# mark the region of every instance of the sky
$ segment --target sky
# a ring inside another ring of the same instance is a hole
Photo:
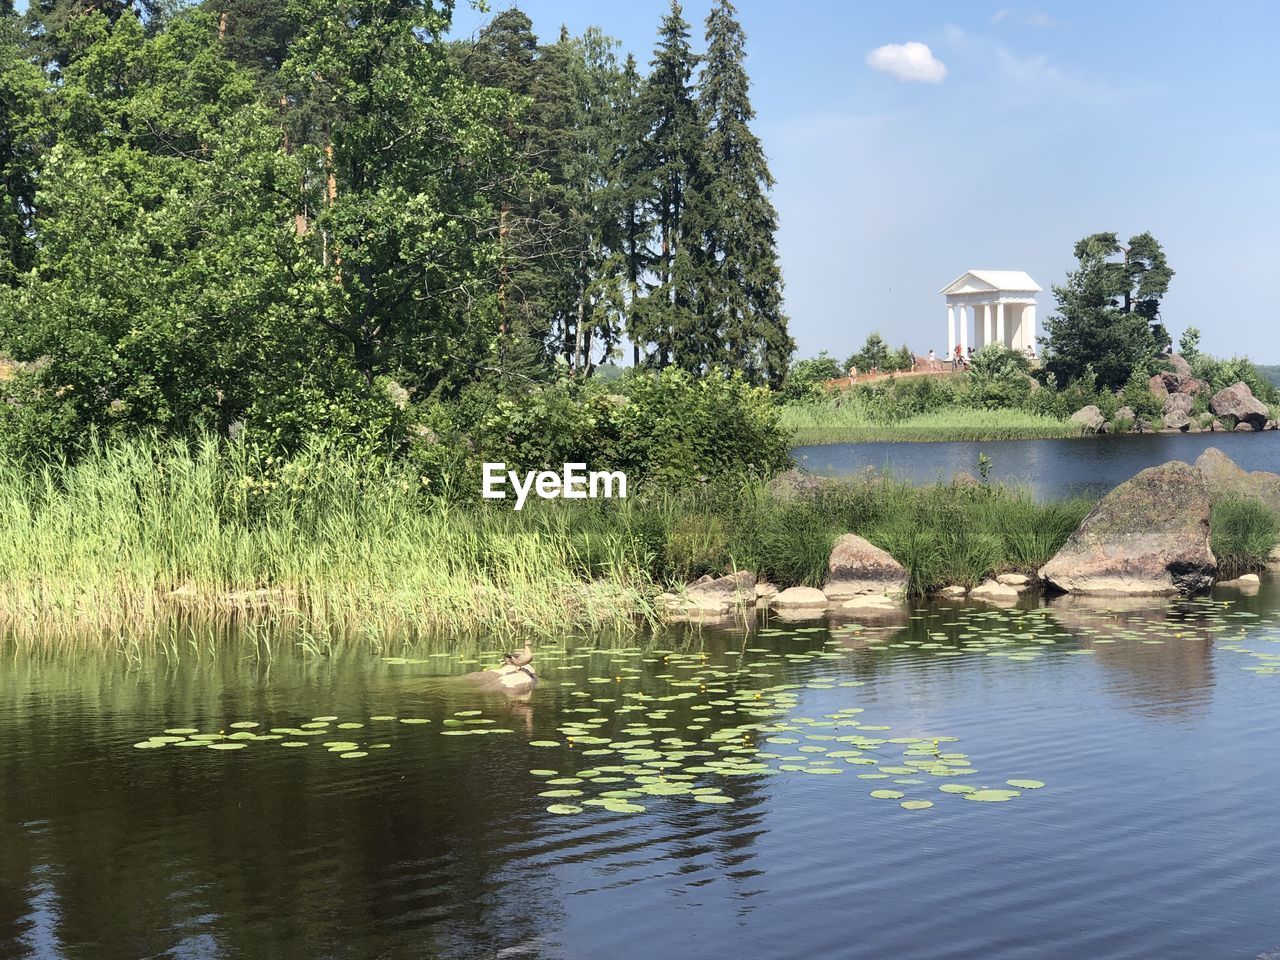
[[[1039,315],[1052,312],[1051,284],[1064,282],[1075,240],[1094,232],[1115,231],[1122,239],[1149,229],[1163,245],[1175,275],[1164,303],[1164,320],[1176,339],[1187,325],[1201,329],[1203,350],[1280,364],[1280,299],[1273,295],[1280,258],[1280,91],[1280,4],[1234,0],[1212,4],[1179,0],[1092,0],[1024,5],[974,0],[856,3],[839,0],[739,0],[760,135],[777,182],[773,195],[780,221],[778,241],[792,331],[801,357],[826,349],[843,360],[873,331],[918,353],[946,348],[946,310],[938,290],[968,269],[1026,270],[1042,287]],[[540,37],[553,40],[564,23],[573,34],[597,25],[647,64],[666,0],[521,0]],[[489,16],[459,0],[452,36],[472,35]],[[683,7],[698,51],[711,0],[689,0]]]

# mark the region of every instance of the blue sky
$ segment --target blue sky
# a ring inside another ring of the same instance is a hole
[[[937,290],[968,268],[1025,269],[1043,286],[1041,317],[1052,307],[1049,285],[1063,281],[1075,240],[1094,231],[1113,230],[1125,237],[1150,229],[1163,244],[1176,275],[1165,303],[1165,320],[1175,336],[1188,324],[1200,327],[1208,350],[1280,363],[1280,303],[1271,293],[1280,258],[1280,56],[1280,6],[1267,2],[1082,2],[1015,5],[1005,2],[848,3],[835,0],[740,0],[760,135],[771,160],[781,226],[779,242],[792,330],[802,356],[826,348],[844,358],[874,329],[920,352],[945,347],[945,308]],[[544,39],[596,24],[647,63],[665,0],[602,3],[589,0],[525,0],[521,4]],[[460,1],[453,35],[470,35],[487,17]],[[697,48],[711,0],[685,3]],[[875,61],[915,80],[869,66],[868,54],[884,45],[925,44],[879,55]]]

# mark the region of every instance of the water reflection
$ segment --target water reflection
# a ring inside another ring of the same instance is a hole
[[[385,957],[914,956],[911,944],[952,942],[951,956],[1033,956],[1047,937],[1057,956],[1208,955],[1230,948],[1240,955],[1267,932],[1280,884],[1263,866],[1280,854],[1280,819],[1266,793],[1280,773],[1274,714],[1261,706],[1280,680],[1240,670],[1249,661],[1225,648],[1276,634],[1274,584],[1256,596],[1187,604],[1028,602],[1012,610],[949,603],[748,629],[708,626],[635,643],[614,638],[569,639],[539,665],[543,681],[526,701],[479,693],[454,678],[494,661],[490,649],[410,650],[398,665],[363,647],[335,647],[331,658],[300,658],[286,642],[266,649],[225,637],[218,655],[130,663],[119,656],[5,656],[0,667],[0,957]],[[645,812],[623,816],[592,808],[568,817],[549,812],[548,779],[579,778],[594,792],[626,784],[594,784],[585,772],[620,762],[580,733],[597,730],[612,743],[648,741],[659,754],[706,751],[667,771],[738,757],[749,766],[739,775],[706,774],[732,802],[702,806],[686,796],[644,796]],[[179,724],[216,732],[241,719],[287,729],[324,715],[366,725],[348,736],[391,744],[357,761],[265,741],[223,756],[204,749],[135,750],[132,744]],[[941,793],[929,775],[878,772],[947,748],[927,739],[952,734],[983,785],[1036,776],[1049,786],[1015,803],[984,805]],[[827,756],[843,734],[905,741],[893,751],[852,743],[844,761]],[[509,734],[445,736],[470,710]],[[940,801],[918,812],[869,795],[883,787]],[[766,748],[745,724],[767,719],[796,729]],[[1191,916],[1160,883],[1173,876],[1205,906]],[[1153,809],[1149,783],[1177,773],[1180,790]],[[1219,822],[1230,822],[1239,856],[1221,855]],[[1216,780],[1243,763],[1251,775],[1224,791]],[[853,709],[861,726],[826,730]],[[374,722],[381,715],[430,721],[420,725]],[[807,775],[822,763],[839,767],[841,776]],[[786,709],[754,718],[758,692],[764,705]],[[1208,743],[1223,766],[1204,771]],[[1227,933],[1212,918],[1230,914]]]

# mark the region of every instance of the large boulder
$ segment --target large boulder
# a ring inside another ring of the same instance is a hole
[[[1155,374],[1149,379],[1148,384],[1150,390],[1156,397],[1161,398],[1165,397],[1169,392],[1163,378],[1160,374]]]
[[[1254,397],[1249,387],[1244,382],[1238,382],[1214,394],[1210,401],[1210,411],[1231,427],[1245,423],[1255,430],[1262,430],[1269,416],[1268,407]]]
[[[823,592],[829,600],[843,600],[866,594],[898,596],[906,592],[908,574],[904,567],[888,553],[855,534],[844,534],[837,539],[829,557],[827,581]]]
[[[1085,432],[1100,433],[1107,420],[1096,405],[1088,405],[1078,410],[1069,418],[1072,423],[1079,424]]]
[[[1186,377],[1192,377],[1192,369],[1189,362],[1185,358],[1178,354],[1170,354],[1166,359],[1175,374]]]
[[[1092,595],[1168,595],[1201,591],[1211,586],[1218,565],[1210,547],[1210,495],[1203,473],[1182,461],[1175,461],[1144,470],[1112,491],[1097,504],[1056,555],[1039,572],[1042,579],[1069,593]]]
[[[1176,429],[1186,431],[1190,426],[1190,415],[1194,405],[1194,401],[1189,395],[1181,394],[1168,394],[1164,402],[1163,409],[1163,424],[1166,429]]]
[[[1274,511],[1280,514],[1280,474],[1264,471],[1246,472],[1217,447],[1208,447],[1196,460],[1195,467],[1205,479],[1211,502],[1216,503],[1221,500],[1231,498],[1251,498],[1259,500]]]

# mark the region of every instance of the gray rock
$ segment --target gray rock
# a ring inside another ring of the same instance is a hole
[[[951,585],[945,587],[938,591],[938,596],[949,599],[960,599],[965,597],[968,592],[965,587],[957,585]]]
[[[1020,588],[1025,588],[1031,584],[1031,579],[1024,574],[1012,573],[1005,573],[998,575],[995,579],[999,584],[1011,587]]]
[[[753,573],[745,571],[739,571],[732,574],[716,578],[705,577],[686,588],[686,596],[693,597],[723,600],[731,604],[752,604],[755,598],[756,579]]]
[[[1252,498],[1260,501],[1274,511],[1280,514],[1280,474],[1264,471],[1246,472],[1217,447],[1209,447],[1195,460],[1195,467],[1205,479],[1211,501],[1215,503],[1228,498]]]
[[[1144,470],[1103,497],[1055,556],[1039,572],[1040,577],[1064,592],[1091,595],[1168,595],[1201,591],[1211,586],[1218,566],[1210,548],[1210,499],[1208,485],[1200,471],[1177,460]]]
[[[1238,382],[1220,391],[1210,399],[1210,411],[1230,427],[1235,428],[1241,423],[1247,423],[1251,429],[1261,430],[1269,417],[1268,407],[1254,397],[1249,387],[1242,382]]]
[[[987,580],[970,591],[969,598],[985,602],[1006,603],[1017,602],[1021,592],[1015,587],[1002,584],[994,580]]]
[[[908,577],[906,569],[886,552],[854,534],[844,534],[837,539],[829,556],[828,576],[824,589],[825,596],[831,600],[841,600],[865,594],[873,594],[899,596],[906,591]]]
[[[802,608],[812,609],[817,608],[825,609],[828,604],[828,599],[822,591],[811,587],[796,586],[785,589],[776,595],[770,604],[773,608],[779,610]]]
[[[1087,405],[1070,416],[1070,422],[1077,423],[1086,431],[1094,433],[1100,433],[1106,421],[1098,407],[1094,405]]]
[[[1156,374],[1149,379],[1148,386],[1151,392],[1159,398],[1165,397],[1169,392],[1163,378],[1160,374]]]

